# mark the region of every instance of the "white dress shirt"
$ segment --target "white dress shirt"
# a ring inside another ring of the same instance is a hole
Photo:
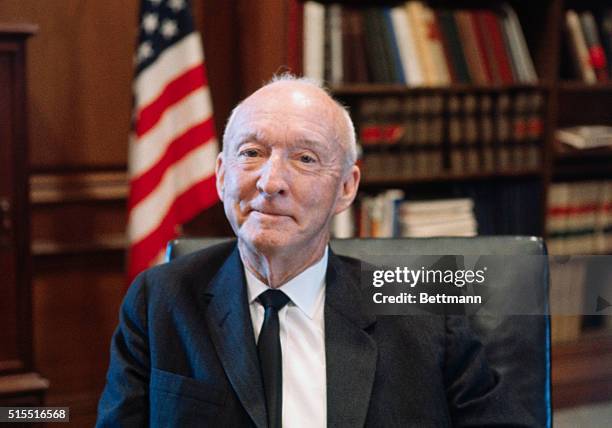
[[[325,278],[328,259],[328,249],[326,248],[323,257],[317,262],[279,288],[292,300],[279,311],[280,338],[282,354],[283,378],[282,389],[283,393],[282,422],[284,428],[323,427],[327,426],[326,372],[324,322]],[[249,306],[256,342],[258,339],[264,318],[264,308],[256,299],[262,293],[270,288],[258,279],[245,267]]]

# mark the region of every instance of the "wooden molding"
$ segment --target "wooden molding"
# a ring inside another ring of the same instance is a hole
[[[24,366],[24,362],[22,360],[14,359],[12,360],[6,360],[0,361],[0,372],[6,372],[23,370]]]
[[[0,396],[20,394],[47,390],[49,386],[49,380],[42,378],[38,373],[26,373],[0,377]]]
[[[81,243],[69,242],[64,242],[49,240],[35,240],[32,244],[31,250],[34,256],[42,256],[64,254],[87,254],[93,252],[118,251],[124,251],[127,247],[127,237],[123,234],[119,235],[112,235],[102,236],[98,238]]]
[[[39,26],[35,24],[27,23],[0,23],[0,34],[10,35],[29,36],[34,34],[38,32]]]
[[[30,200],[32,204],[51,204],[84,201],[117,201],[126,200],[128,193],[128,181],[126,172],[110,171],[97,172],[63,173],[55,174],[33,174],[30,179]]]

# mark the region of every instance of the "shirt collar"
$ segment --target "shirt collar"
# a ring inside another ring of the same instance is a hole
[[[299,309],[312,319],[314,315],[318,301],[324,290],[325,281],[328,259],[328,247],[326,247],[322,258],[292,279],[281,286],[279,290],[283,291]],[[249,304],[252,304],[260,294],[266,291],[270,288],[256,277],[249,269],[244,266]]]

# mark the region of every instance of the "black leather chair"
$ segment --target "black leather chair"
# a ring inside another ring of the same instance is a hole
[[[512,378],[523,403],[534,415],[543,427],[552,427],[550,364],[550,320],[548,315],[471,316],[470,323],[484,344],[491,366]],[[546,255],[546,249],[542,239],[534,237],[490,237],[473,238],[373,239],[354,239],[332,240],[330,244],[335,253],[373,262],[377,255],[481,255],[506,256]],[[548,286],[549,280],[548,265],[544,263],[526,264],[511,257],[505,257],[503,275],[497,275],[489,286],[497,288],[498,302],[504,302],[504,295],[516,297],[516,293],[523,293],[537,299],[548,309]],[[172,241],[167,246],[167,260],[226,241],[229,238],[186,238]]]

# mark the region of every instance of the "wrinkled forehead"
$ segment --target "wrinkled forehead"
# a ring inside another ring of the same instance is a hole
[[[313,117],[331,127],[336,120],[339,108],[335,102],[321,89],[312,85],[293,82],[277,82],[264,87],[254,93],[243,102],[239,108],[240,113],[245,112],[261,114],[278,114],[282,116],[287,116],[288,121],[293,116]]]
[[[331,108],[335,106],[333,99],[322,89],[312,84],[296,81],[279,81],[267,85],[259,89],[244,100],[243,104],[247,105],[251,103],[262,104],[266,104],[270,106],[279,105],[286,107],[290,105],[297,108],[301,107],[304,108],[312,107],[319,108]]]
[[[323,91],[317,88],[283,85],[279,82],[260,89],[244,101],[237,107],[232,120],[229,124],[228,136],[230,140],[243,140],[245,136],[259,140],[266,138],[265,129],[272,129],[293,132],[292,138],[307,141],[327,141],[331,144],[337,145],[339,141],[339,132],[337,128],[342,121],[340,107]]]

